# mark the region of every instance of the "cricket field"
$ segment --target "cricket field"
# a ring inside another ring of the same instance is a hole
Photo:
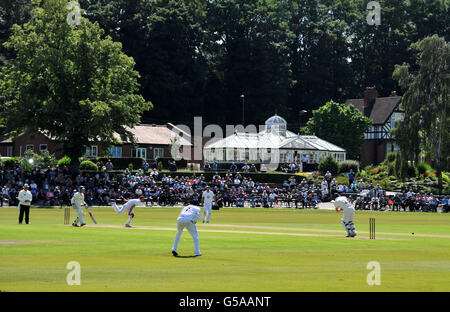
[[[64,208],[31,208],[31,225],[18,225],[18,210],[14,207],[1,207],[0,215],[0,291],[12,292],[21,291],[51,292],[56,291],[151,291],[163,292],[188,291],[193,292],[284,291],[288,292],[317,291],[450,291],[450,214],[430,213],[356,211],[355,222],[357,238],[345,238],[345,232],[340,222],[343,213],[324,210],[311,210],[248,208],[224,208],[212,211],[211,224],[201,224],[202,216],[197,224],[200,240],[201,257],[194,257],[192,238],[187,231],[183,232],[178,251],[181,257],[175,258],[171,253],[180,207],[137,207],[132,229],[124,227],[128,216],[115,213],[112,207],[90,207],[91,211],[99,224],[94,224],[86,212],[87,227],[64,225]],[[73,260],[80,264],[80,285],[68,285],[67,278],[71,271],[66,265]],[[379,262],[379,285],[369,285],[368,279],[373,280],[373,269],[368,267],[368,262]],[[369,240],[369,221],[371,217],[376,219],[376,240]],[[75,212],[71,208],[71,222],[75,217]]]

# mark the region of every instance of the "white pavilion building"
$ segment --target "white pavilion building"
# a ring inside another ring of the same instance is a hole
[[[317,137],[308,135],[299,135],[287,130],[287,123],[285,119],[276,115],[269,118],[265,123],[265,129],[257,133],[237,132],[222,139],[208,141],[204,147],[204,155],[205,161],[211,162],[224,163],[236,162],[237,163],[278,163],[283,164],[295,162],[300,163],[303,156],[307,156],[309,164],[317,164],[324,158],[330,155],[338,161],[342,161],[346,159],[346,150],[342,148]]]

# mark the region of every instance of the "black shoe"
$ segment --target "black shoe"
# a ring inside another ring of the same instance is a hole
[[[80,227],[87,225],[85,224],[87,223],[84,223],[80,224]]]
[[[78,225],[74,223],[73,222],[72,226],[77,227],[78,227]]]
[[[200,254],[196,255],[194,256],[196,257],[203,256]]]
[[[174,257],[178,257],[178,253],[177,252],[172,250],[172,253]]]

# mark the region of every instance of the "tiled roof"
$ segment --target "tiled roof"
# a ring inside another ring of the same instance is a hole
[[[177,137],[177,133],[171,130],[165,125],[138,124],[131,128],[125,128],[129,131],[133,133],[136,138],[137,143],[142,144],[168,145],[172,144],[175,137]],[[179,136],[179,145],[190,146],[191,144],[189,138]],[[114,136],[121,142],[119,135]]]
[[[392,96],[388,97],[381,97],[376,99],[369,117],[372,121],[374,125],[381,125],[386,123],[389,117],[392,113],[401,100],[401,96]],[[349,99],[344,103],[348,105],[351,104],[355,106],[359,110],[364,114],[364,99]]]

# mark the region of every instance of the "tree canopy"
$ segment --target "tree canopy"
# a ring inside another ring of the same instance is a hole
[[[35,8],[31,11],[32,20],[22,26],[14,25],[9,39],[4,46],[15,53],[16,57],[9,60],[0,73],[0,93],[6,99],[3,106],[2,121],[8,131],[17,133],[25,130],[40,131],[63,143],[65,151],[76,165],[78,157],[84,154],[83,147],[95,142],[113,143],[114,133],[118,133],[123,139],[133,140],[132,134],[126,130],[126,126],[132,126],[139,121],[142,113],[152,108],[152,104],[139,95],[139,73],[134,69],[135,63],[133,58],[123,54],[121,43],[115,42],[108,36],[104,36],[104,32],[97,23],[93,23],[82,16],[80,25],[71,26],[67,22],[67,1],[63,0],[34,1]]]
[[[360,155],[360,148],[364,140],[364,133],[371,127],[372,121],[361,113],[357,108],[352,105],[341,104],[333,101],[329,101],[317,110],[313,110],[313,115],[308,122],[305,128],[302,129],[305,134],[314,134],[319,137],[341,147],[346,149],[347,153],[347,158],[354,159],[359,159]]]
[[[439,181],[439,187],[442,188],[442,167],[446,165],[448,155],[441,152],[449,150],[450,108],[449,94],[450,86],[450,46],[444,38],[435,35],[414,43],[411,47],[416,53],[416,64],[411,64],[396,65],[393,76],[405,92],[401,104],[405,112],[405,118],[397,122],[397,127],[394,132],[397,141],[401,148],[401,152],[406,160],[417,160],[417,154],[420,149],[431,150],[436,167]]]

